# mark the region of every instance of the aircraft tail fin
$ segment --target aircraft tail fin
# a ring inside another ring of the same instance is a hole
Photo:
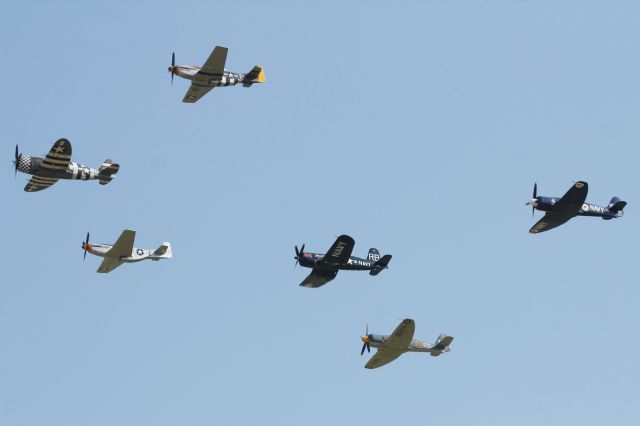
[[[151,253],[153,257],[154,256],[155,256],[159,258],[165,258],[167,259],[172,258],[172,253],[171,246],[169,242],[163,242],[155,251]],[[159,259],[155,259],[153,260],[157,260]]]
[[[369,271],[370,275],[374,276],[380,273],[383,269],[387,269],[388,268],[388,264],[390,261],[392,257],[391,255],[384,255],[384,256],[374,263],[373,267],[374,268]]]
[[[379,259],[380,261],[380,255],[379,251],[375,248],[370,248],[368,254],[367,260],[371,261],[372,262],[377,262]]]
[[[430,354],[432,356],[438,356],[442,354],[450,351],[450,347],[449,347],[453,340],[453,337],[445,335],[444,333],[439,335],[436,341],[435,345],[433,345],[432,350]]]
[[[607,220],[611,219],[615,217],[622,217],[624,214],[623,210],[627,203],[627,202],[621,200],[617,197],[613,197],[608,205],[607,210],[613,216],[604,216],[603,219]]]
[[[115,178],[115,174],[119,171],[119,164],[114,164],[111,159],[106,159],[99,169],[99,182],[101,185],[105,185]]]
[[[264,83],[265,79],[264,69],[260,66],[254,66],[252,70],[244,76],[243,81],[243,87],[249,87],[256,83]]]

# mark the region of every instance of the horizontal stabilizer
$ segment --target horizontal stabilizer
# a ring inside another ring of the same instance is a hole
[[[243,81],[243,87],[249,87],[255,83],[264,83],[265,79],[264,69],[260,66],[255,66],[249,73],[244,76]]]
[[[164,258],[171,258],[172,256],[172,252],[170,243],[166,242],[163,242],[152,254],[152,256],[156,256]]]
[[[115,178],[115,174],[119,171],[119,164],[112,164],[112,160],[108,159],[100,166],[98,178],[101,185],[105,185]]]
[[[368,273],[373,276],[379,274],[382,270],[387,268],[390,261],[392,257],[391,255],[385,255],[378,261],[373,265],[373,269]]]
[[[614,197],[610,202],[608,208],[610,212],[615,213],[622,211],[627,204],[627,202],[620,200],[618,197]]]

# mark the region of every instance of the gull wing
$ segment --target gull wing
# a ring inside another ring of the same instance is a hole
[[[563,224],[575,216],[575,215],[557,212],[548,212],[531,228],[530,228],[529,232],[535,234],[546,231],[550,230]]]
[[[63,138],[56,141],[53,146],[47,154],[40,165],[44,170],[57,171],[65,171],[68,167],[71,159],[72,149],[70,142],[66,139]]]
[[[329,250],[317,264],[317,268],[338,268],[343,265],[347,264],[355,244],[355,241],[349,235],[342,235],[336,239],[336,240]]]
[[[413,337],[415,329],[415,322],[411,319],[404,319],[401,323],[387,339],[372,358],[366,363],[365,368],[372,369],[380,367],[389,363],[397,358],[406,351]]]
[[[119,266],[123,264],[123,262],[121,262],[117,259],[115,258],[105,257],[97,270],[98,273],[108,273],[110,272]]]
[[[57,178],[53,178],[37,176],[32,176],[25,187],[23,191],[30,192],[34,192],[38,191],[43,190],[51,186],[59,180]]]
[[[555,205],[555,210],[565,212],[571,214],[576,215],[585,201],[588,191],[588,184],[583,181],[579,181],[572,186]]]
[[[135,231],[131,230],[124,230],[119,237],[116,242],[110,250],[106,253],[106,257],[113,258],[117,261],[119,258],[131,256],[133,251],[133,246],[135,238]]]
[[[312,288],[316,288],[321,286],[331,281],[336,277],[338,270],[337,268],[332,270],[322,269],[318,269],[314,268],[310,274],[303,281],[300,285],[301,286]]]
[[[550,230],[566,222],[577,215],[581,207],[585,202],[588,191],[588,184],[582,180],[574,184],[563,196],[562,198],[555,203],[554,210],[546,213],[529,231],[534,234]]]

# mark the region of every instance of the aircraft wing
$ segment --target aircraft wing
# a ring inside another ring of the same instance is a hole
[[[110,272],[119,266],[123,264],[123,262],[121,262],[117,259],[115,258],[105,257],[97,270],[98,273],[106,273]]]
[[[324,256],[323,259],[318,262],[317,266],[320,268],[337,268],[347,263],[351,255],[355,242],[349,235],[340,235],[329,250]]]
[[[555,203],[555,211],[564,211],[576,215],[585,201],[588,191],[588,183],[581,181],[574,184],[563,196],[560,200]]]
[[[52,178],[36,176],[32,176],[27,184],[24,189],[24,191],[29,192],[34,192],[46,189],[58,181],[58,178]]]
[[[222,46],[216,46],[198,73],[206,77],[207,81],[211,77],[220,77],[223,75],[225,66],[228,49]]]
[[[575,216],[574,214],[568,214],[557,212],[548,212],[531,228],[530,228],[529,232],[535,234],[546,231],[550,230],[563,224]]]
[[[301,286],[312,288],[316,288],[321,286],[331,281],[336,277],[338,270],[336,269],[332,270],[320,269],[316,269],[314,268],[310,274],[305,279],[300,285]]]
[[[415,329],[415,322],[411,319],[405,319],[402,322],[387,339],[372,358],[366,363],[365,368],[372,369],[380,367],[394,360],[406,351],[413,337]]]
[[[213,87],[205,85],[200,85],[192,82],[187,92],[184,97],[182,102],[187,103],[194,103],[198,101],[202,97],[208,93]]]
[[[64,171],[68,168],[71,158],[72,150],[70,142],[66,139],[63,138],[56,141],[51,149],[44,158],[40,166],[41,167],[46,170],[57,171]]]
[[[133,246],[135,238],[135,231],[131,230],[124,230],[119,237],[116,242],[113,246],[106,254],[107,257],[113,258],[117,260],[118,258],[131,256],[133,251]]]

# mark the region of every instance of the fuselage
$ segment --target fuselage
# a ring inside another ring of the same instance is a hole
[[[375,262],[370,261],[359,257],[351,256],[346,264],[339,267],[339,269],[344,270],[369,270],[374,269]],[[298,259],[301,266],[310,268],[314,268],[318,267],[318,263],[324,258],[325,254],[304,252],[300,258]]]
[[[87,251],[92,254],[101,257],[112,257],[117,259],[122,262],[128,263],[132,263],[148,259],[156,260],[162,258],[162,256],[155,256],[152,251],[133,247],[131,255],[127,256],[109,256],[109,252],[113,246],[113,245],[108,244],[90,243],[86,247],[83,244],[83,250],[85,247]]]
[[[441,346],[437,344],[427,342],[423,340],[413,338],[407,347],[403,352],[441,352],[447,349],[445,346]],[[374,348],[379,349],[387,341],[390,336],[388,335],[379,335],[371,334],[368,335],[369,341],[369,345]],[[445,336],[441,335],[438,339],[438,341]]]
[[[67,179],[90,180],[99,178],[99,171],[72,161],[69,164],[66,170],[58,170],[41,167],[43,159],[42,157],[27,156],[20,156],[18,164],[17,170],[23,173],[36,176],[49,177],[61,179]]]
[[[608,208],[593,204],[587,203],[583,203],[579,210],[576,213],[576,215],[583,216],[606,217],[619,217],[623,215],[620,212],[616,213],[611,212]],[[555,205],[562,197],[547,197],[539,196],[530,200],[531,205],[537,210],[544,211],[555,211],[556,209]]]
[[[218,74],[211,74],[201,71],[201,68],[194,66],[175,66],[168,69],[180,77],[190,80],[193,80],[196,74],[207,77],[207,87],[222,87],[235,85],[244,81],[244,74],[231,72],[225,69],[222,75]]]

